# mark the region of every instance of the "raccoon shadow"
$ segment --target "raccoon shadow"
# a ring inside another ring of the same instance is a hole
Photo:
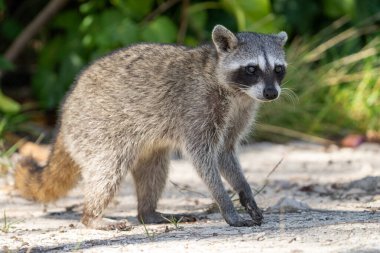
[[[310,210],[308,211],[293,213],[266,213],[265,217],[265,221],[261,227],[241,228],[230,227],[220,218],[220,224],[213,225],[211,229],[208,225],[202,224],[195,229],[192,227],[184,227],[178,232],[175,230],[167,232],[155,233],[153,237],[143,233],[131,235],[127,234],[105,239],[92,239],[84,240],[78,243],[78,241],[63,243],[51,246],[35,246],[27,252],[59,252],[63,250],[84,250],[104,245],[111,246],[123,246],[131,244],[164,243],[172,241],[182,241],[197,240],[218,237],[225,238],[225,236],[232,237],[241,238],[242,234],[254,234],[261,235],[264,231],[266,236],[276,235],[280,232],[286,234],[290,232],[295,233],[305,233],[305,230],[342,224],[352,224],[375,223],[380,225],[380,212],[359,211],[321,210]],[[79,213],[69,213],[69,217],[78,217]],[[193,238],[188,238],[190,233]]]

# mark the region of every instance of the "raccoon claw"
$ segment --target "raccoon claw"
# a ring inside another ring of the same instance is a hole
[[[260,210],[257,206],[256,209],[254,209],[249,205],[248,204],[245,208],[247,212],[255,223],[257,224],[254,224],[260,226],[262,223],[263,217],[261,209]]]
[[[245,220],[241,218],[238,221],[234,222],[228,222],[230,226],[237,227],[250,227],[258,225],[254,220]],[[261,223],[260,224],[261,226]]]
[[[243,192],[239,193],[239,195],[242,206],[244,206],[246,211],[250,216],[255,224],[256,225],[260,226],[262,223],[263,218],[262,211],[257,205],[254,199],[252,198],[246,198],[245,194]]]

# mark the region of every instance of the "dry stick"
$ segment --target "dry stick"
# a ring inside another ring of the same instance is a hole
[[[64,6],[68,0],[52,0],[32,21],[21,33],[11,45],[7,50],[4,55],[4,56],[8,61],[13,62],[22,51],[26,45],[30,40],[40,29],[42,27]],[[0,79],[3,73],[0,69]]]
[[[180,1],[181,0],[169,0],[162,3],[162,4],[158,6],[158,8],[153,11],[143,19],[141,23],[144,24],[145,24],[150,21],[154,19],[158,16],[163,13],[174,5]]]
[[[290,137],[296,138],[302,140],[324,145],[334,144],[334,142],[330,140],[315,136],[307,134],[293,130],[281,127],[271,125],[261,124],[256,126],[257,129],[271,133],[279,134]]]
[[[207,196],[199,192],[187,189],[183,187],[182,187],[176,183],[172,182],[174,181],[169,180],[171,184],[181,192],[187,191],[188,192],[197,194],[202,196],[203,197],[207,198]]]
[[[38,32],[40,28],[44,26],[46,22],[52,18],[66,3],[69,0],[52,0],[33,20],[22,32],[12,44],[5,53],[5,58],[10,61],[14,61],[15,59],[32,37]]]
[[[179,44],[183,44],[187,29],[188,25],[188,15],[189,9],[188,11],[189,4],[189,0],[182,0],[182,4],[181,17],[180,25],[177,37],[177,43]]]
[[[269,182],[268,180],[269,178],[276,170],[283,161],[284,159],[284,157],[282,157],[279,161],[272,169],[267,175],[265,181],[264,185],[259,189],[258,190],[254,190],[257,192],[253,195],[255,196],[261,193],[265,188],[268,184]]]

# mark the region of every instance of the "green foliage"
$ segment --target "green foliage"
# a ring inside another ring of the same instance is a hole
[[[0,112],[6,113],[9,114],[14,114],[19,112],[21,108],[20,109],[20,104],[16,102],[12,99],[6,96],[0,91]]]
[[[4,11],[6,6],[4,0],[0,0],[0,12]]]
[[[11,70],[13,70],[14,69],[14,65],[6,59],[1,55],[0,56],[0,71]]]
[[[360,38],[362,33],[368,30],[368,25],[345,29],[336,29],[333,24],[329,29],[317,34],[307,41],[294,41],[289,47],[287,52],[289,64],[287,78],[282,101],[263,107],[262,121],[273,125],[280,126],[306,133],[330,137],[342,136],[353,131],[364,133],[368,130],[380,131],[380,123],[377,116],[380,112],[380,94],[379,63],[380,41],[377,36],[368,36],[367,42],[363,44]],[[287,90],[289,86],[297,95],[297,99]]]
[[[379,111],[379,82],[376,74],[379,69],[378,51],[380,47],[376,37],[379,35],[378,22],[380,15],[380,0],[315,0],[306,2],[301,0],[215,0],[204,1],[198,0],[189,1],[188,7],[179,0],[165,10],[165,4],[173,1],[163,0],[90,0],[71,2],[46,26],[30,44],[29,54],[37,59],[35,65],[26,65],[33,71],[31,76],[34,95],[43,109],[56,109],[65,94],[74,81],[80,70],[90,62],[116,49],[143,41],[148,42],[173,43],[184,41],[185,45],[194,46],[210,39],[210,32],[215,24],[222,24],[235,31],[251,31],[267,33],[276,33],[282,30],[287,31],[292,42],[287,48],[289,62],[287,87],[296,93],[299,101],[293,101],[270,104],[264,107],[262,121],[277,126],[285,127],[308,133],[329,136],[343,135],[345,131],[355,131],[362,132],[368,129],[380,130],[380,122],[375,118]],[[0,48],[5,49],[29,21],[21,19],[4,0],[0,0],[0,34],[3,39],[0,43]],[[0,93],[0,113],[6,114],[19,112],[20,105]],[[12,65],[0,57],[0,69],[12,71]],[[23,1],[20,8],[33,5]],[[185,29],[184,39],[178,35]],[[187,11],[187,20],[183,19],[183,13]],[[11,117],[7,116],[8,122],[12,122]],[[31,12],[38,13],[38,9]]]
[[[354,12],[355,2],[354,0],[324,0],[323,3],[323,10],[326,15],[333,18],[338,18],[342,16],[347,15],[352,16]]]
[[[0,116],[4,117],[4,113],[9,115],[19,113],[21,108],[20,104],[15,101],[9,97],[5,96],[0,89]],[[14,69],[14,65],[11,63],[1,55],[0,56],[0,72],[7,70],[11,70]],[[1,128],[2,123],[0,123],[0,134],[2,126]]]
[[[0,231],[4,233],[8,233],[13,229],[15,224],[22,222],[20,221],[10,221],[6,214],[6,212],[4,209],[3,214],[3,224],[1,228],[0,227]]]
[[[163,16],[156,19],[147,26],[142,32],[141,36],[144,41],[151,42],[155,42],[170,43],[175,41],[177,33],[177,29],[174,23],[167,17]]]
[[[60,101],[72,83],[79,71],[89,62],[117,48],[124,47],[137,42],[143,41],[148,42],[175,43],[181,21],[179,13],[181,13],[181,4],[175,4],[173,13],[169,12],[147,19],[152,12],[159,6],[162,1],[146,0],[141,1],[125,0],[113,0],[109,1],[91,0],[78,5],[79,12],[73,9],[66,10],[59,14],[40,37],[43,46],[38,52],[38,59],[36,71],[32,78],[33,89],[42,107],[49,109],[57,107]],[[276,32],[276,23],[271,18],[256,26],[256,22],[265,19],[271,12],[270,0],[253,0],[254,6],[247,1],[238,1],[220,0],[222,1],[194,2],[188,8],[189,13],[188,32],[184,40],[187,45],[196,45],[200,42],[209,38],[208,16],[212,16],[212,11],[216,10],[223,15],[215,20],[221,24],[226,15],[233,20],[233,16],[228,16],[228,12],[237,17],[239,30],[255,30],[265,32]],[[51,36],[52,31],[56,31],[55,36]]]

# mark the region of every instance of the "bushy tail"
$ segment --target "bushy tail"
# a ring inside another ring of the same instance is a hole
[[[78,181],[80,176],[80,168],[72,159],[63,146],[62,138],[58,135],[47,165],[43,167],[39,166],[32,158],[26,158],[19,162],[17,165],[15,173],[15,185],[23,197],[40,202],[46,203],[57,199],[62,196],[66,195],[68,191],[74,187]]]

